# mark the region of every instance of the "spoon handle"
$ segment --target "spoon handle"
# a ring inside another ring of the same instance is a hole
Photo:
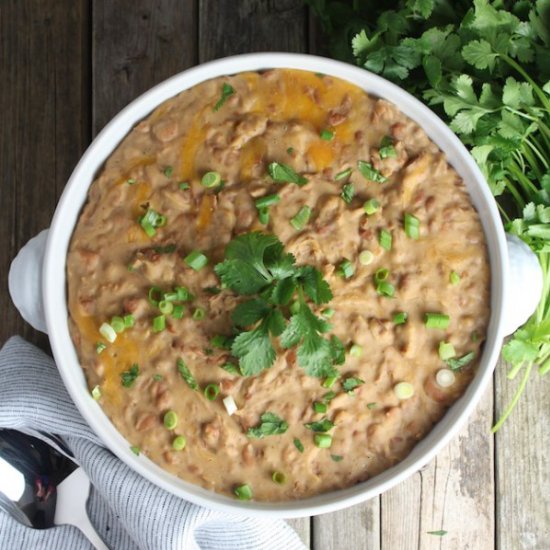
[[[90,482],[82,468],[76,468],[57,488],[57,503],[55,513],[54,522],[56,525],[65,524],[70,524],[75,526],[80,529],[93,546],[98,550],[108,550],[108,548],[100,537],[90,521],[86,511],[86,503],[89,495],[90,487]]]

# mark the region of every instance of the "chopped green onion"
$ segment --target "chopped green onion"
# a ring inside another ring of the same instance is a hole
[[[457,359],[453,358],[446,360],[447,365],[454,371],[459,370],[463,367],[469,364],[475,357],[475,352],[472,351]]]
[[[451,342],[441,341],[439,345],[438,353],[441,360],[446,361],[456,356],[456,352],[454,347]]]
[[[174,305],[174,309],[172,312],[172,317],[175,319],[182,319],[185,314],[185,306],[179,305],[175,306]]]
[[[105,322],[98,328],[100,333],[109,343],[113,343],[116,339],[117,338],[117,334],[115,330],[114,330],[112,326]]]
[[[209,171],[211,172],[206,172],[203,176],[201,180],[201,185],[207,188],[211,188],[219,186],[221,182],[221,176],[219,172],[213,171]]]
[[[405,400],[411,398],[415,393],[413,385],[407,382],[400,382],[394,386],[394,392],[398,399]]]
[[[311,214],[311,208],[306,205],[301,207],[297,214],[290,220],[291,225],[298,231],[302,230],[308,222],[310,218]]]
[[[265,207],[263,208],[258,209],[258,217],[259,221],[262,225],[266,225],[269,223],[270,215],[269,208]]]
[[[352,168],[348,168],[336,174],[334,179],[336,180],[334,181],[340,181],[340,180],[348,178],[352,173]]]
[[[153,319],[152,325],[153,329],[153,332],[157,333],[162,331],[165,330],[166,326],[166,320],[164,315],[161,315],[154,318]]]
[[[339,378],[336,376],[331,376],[333,377],[328,377],[323,381],[322,386],[325,388],[331,388],[337,380]]]
[[[372,402],[367,404],[367,409],[371,410],[372,409],[376,408],[377,404],[376,402]]]
[[[241,375],[238,365],[237,365],[230,363],[226,363],[220,367],[222,368],[222,369],[231,374],[236,375]]]
[[[162,290],[158,287],[154,286],[149,289],[148,294],[148,299],[149,303],[156,307],[158,307],[160,301],[162,300],[163,296]]]
[[[330,391],[326,393],[322,396],[323,402],[328,403],[336,396],[336,393],[334,391]]]
[[[273,180],[278,183],[294,183],[300,186],[307,184],[308,182],[307,178],[299,174],[290,166],[282,163],[273,162],[268,165],[268,173]]]
[[[189,290],[185,287],[177,287],[176,286],[175,291],[177,295],[177,299],[180,301],[187,301],[192,299],[192,295]]]
[[[97,342],[95,347],[96,349],[96,353],[99,354],[103,352],[107,347],[105,343],[101,342]]]
[[[172,442],[172,448],[177,451],[180,451],[184,449],[186,445],[186,439],[184,436],[180,435],[176,436]]]
[[[376,169],[371,164],[361,160],[360,159],[357,163],[358,168],[361,174],[368,180],[379,183],[383,183],[387,181],[387,178],[384,176]]]
[[[157,228],[166,225],[167,220],[165,216],[150,208],[149,208],[143,216],[138,219],[139,222],[142,228],[149,237],[155,236],[156,232],[155,228]]]
[[[449,326],[450,318],[448,315],[439,313],[425,313],[425,326],[428,328],[441,329],[445,329]]]
[[[328,408],[326,403],[316,402],[314,402],[312,406],[313,406],[314,411],[317,413],[326,413]]]
[[[156,231],[152,224],[151,224],[142,220],[141,219],[140,224],[142,228],[147,235],[147,236],[152,237],[156,234]]]
[[[328,319],[332,318],[335,313],[335,310],[331,308],[326,308],[322,310],[321,313],[324,317]]]
[[[331,454],[331,457],[334,462],[340,462],[343,458],[343,456],[339,455]]]
[[[364,212],[368,215],[372,215],[378,211],[380,206],[380,202],[375,199],[369,199],[364,203],[363,208]]]
[[[379,295],[389,297],[393,297],[395,293],[395,286],[390,283],[386,281],[382,281],[378,283],[376,287],[376,291]]]
[[[234,399],[231,395],[227,395],[229,396],[224,397],[222,401],[223,404],[229,416],[230,416],[235,413],[238,409],[238,408]]]
[[[129,314],[128,314],[124,316],[123,320],[125,328],[131,328],[133,327],[135,323],[135,319],[133,315]]]
[[[380,268],[374,273],[374,278],[376,282],[380,282],[385,280],[388,278],[389,274],[389,270],[386,268]]]
[[[329,434],[317,433],[314,436],[314,444],[319,448],[330,448],[332,444],[332,438]]]
[[[408,317],[408,313],[404,312],[396,312],[395,314],[394,312],[392,319],[394,323],[394,324],[398,325],[406,323]]]
[[[355,194],[355,189],[352,183],[347,183],[349,184],[345,184],[342,188],[342,191],[340,195],[346,204],[350,204],[352,201]]]
[[[385,136],[382,140],[380,144],[379,153],[381,159],[390,158],[397,158],[397,153],[395,148],[393,145],[393,139],[389,136]]]
[[[174,244],[169,244],[165,246],[160,246],[154,247],[154,251],[158,254],[170,254],[176,251],[176,245]]]
[[[286,151],[288,153],[286,154],[292,155],[294,152],[295,151],[293,147],[288,147]]]
[[[164,425],[167,429],[172,430],[176,427],[178,423],[178,419],[176,411],[170,410],[165,413],[163,420]]]
[[[100,399],[101,395],[101,390],[99,385],[97,385],[92,389],[91,394],[94,400],[98,401]]]
[[[452,285],[456,285],[460,283],[461,278],[459,274],[455,271],[451,271],[449,278]]]
[[[169,178],[172,176],[173,172],[173,167],[171,166],[167,166],[164,170],[164,175]]]
[[[127,179],[126,183],[129,185],[133,185],[138,181],[134,178],[130,178],[128,179]]]
[[[163,300],[161,301],[160,301],[158,306],[161,313],[167,315],[173,312],[174,306],[172,302],[167,300]]]
[[[339,266],[337,271],[338,275],[342,276],[343,278],[348,279],[352,277],[355,271],[355,268],[351,261],[347,259],[344,259]]]
[[[274,471],[272,475],[272,480],[276,483],[280,485],[285,484],[287,479],[285,474],[281,472],[277,471]]]
[[[179,300],[177,292],[168,292],[163,294],[163,301],[168,302],[175,302]]]
[[[239,500],[247,501],[252,499],[253,494],[251,488],[248,484],[244,484],[239,486],[234,489],[234,493]]]
[[[381,229],[379,235],[379,243],[381,247],[387,251],[390,251],[392,248],[392,236],[391,232],[385,229]]]
[[[420,234],[420,220],[412,214],[406,213],[404,215],[404,227],[406,235],[410,238],[415,240],[419,238]]]
[[[358,258],[360,264],[365,266],[371,264],[374,258],[374,254],[370,251],[369,250],[365,250],[360,253]]]
[[[206,312],[204,308],[202,307],[196,307],[192,315],[192,318],[197,321],[200,320],[204,319]]]
[[[196,271],[200,270],[206,266],[208,262],[208,258],[198,250],[194,250],[185,257],[184,262],[190,267]]]
[[[296,437],[293,441],[294,444],[300,453],[303,453],[304,451],[304,447],[301,441],[297,438]]]
[[[320,134],[321,139],[328,141],[332,140],[334,136],[334,132],[327,129],[323,129],[320,133]]]
[[[266,207],[271,206],[278,203],[281,199],[280,195],[276,194],[272,194],[270,195],[266,195],[257,199],[255,202],[255,205],[258,209]]]
[[[453,371],[449,369],[440,369],[436,374],[436,382],[440,387],[445,388],[449,387],[453,385],[456,379],[456,377]]]
[[[363,354],[363,347],[357,344],[353,344],[350,349],[349,354],[353,357],[358,358],[362,356]]]
[[[190,189],[190,184],[187,182],[180,182],[178,185],[179,189],[182,190],[186,190]]]
[[[156,374],[152,376],[153,380],[158,382],[163,380],[163,376],[159,374]]]
[[[119,333],[124,332],[124,320],[123,318],[118,316],[118,315],[113,316],[115,317],[111,317],[111,327],[112,325],[114,331]]]
[[[139,456],[140,452],[140,448],[137,446],[130,446],[130,448],[131,452],[135,454],[137,456]]]
[[[215,400],[218,395],[219,395],[220,391],[219,385],[211,383],[213,384],[209,384],[205,387],[203,392],[206,398],[211,401]]]

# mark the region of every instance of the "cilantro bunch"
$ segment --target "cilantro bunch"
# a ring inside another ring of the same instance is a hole
[[[516,394],[493,430],[497,430],[516,404],[535,365],[542,376],[550,370],[550,0],[529,0],[405,0],[381,2],[370,0],[306,0],[320,20],[328,40],[330,53],[337,58],[349,61],[387,78],[423,100],[445,121],[471,151],[497,200],[506,230],[522,238],[538,256],[544,275],[543,295],[536,312],[503,348],[503,356],[512,365],[507,377],[512,379],[522,370],[523,375]]]
[[[328,339],[323,335],[331,329],[330,324],[316,315],[308,304],[308,299],[316,305],[328,303],[332,298],[330,287],[316,268],[308,265],[297,267],[293,254],[285,253],[282,243],[273,235],[254,232],[235,237],[225,248],[225,260],[215,266],[215,271],[224,285],[238,294],[252,297],[238,305],[232,313],[232,319],[236,327],[244,330],[235,337],[231,346],[232,354],[239,359],[240,370],[244,376],[254,375],[271,366],[277,357],[273,341],[278,338],[279,345],[283,348],[296,347],[298,364],[311,376],[322,377],[336,376],[337,372],[334,365],[344,363],[344,347],[336,335]]]

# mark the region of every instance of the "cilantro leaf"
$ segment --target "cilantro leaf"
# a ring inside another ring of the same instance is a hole
[[[494,68],[496,59],[498,54],[494,53],[490,43],[485,40],[473,40],[466,45],[462,50],[462,56],[468,63],[479,69],[484,69],[488,68],[491,72]]]
[[[196,380],[182,359],[177,359],[177,368],[179,373],[184,380],[191,389],[196,391],[200,388]]]
[[[300,186],[304,185],[309,181],[305,177],[300,175],[290,166],[283,163],[273,162],[268,165],[268,172],[271,177],[275,182],[280,183],[294,183]]]
[[[364,383],[364,381],[359,378],[353,377],[349,377],[342,381],[342,386],[344,390],[345,391],[349,394],[354,394],[353,390]]]
[[[274,287],[271,294],[271,298],[274,303],[278,305],[286,305],[289,303],[297,288],[296,281],[292,278],[289,277],[278,281],[277,282]]]
[[[232,319],[235,324],[242,327],[246,327],[252,325],[265,317],[269,313],[270,308],[266,301],[260,298],[255,298],[238,304],[231,316]]]
[[[340,339],[336,336],[332,335],[330,340],[331,350],[331,355],[333,363],[339,365],[344,364],[345,360],[345,349],[344,345]]]
[[[296,437],[293,441],[294,444],[297,449],[300,453],[303,453],[304,451],[304,447],[301,441],[297,438]]]
[[[303,290],[315,304],[319,305],[327,303],[334,297],[327,282],[323,278],[319,270],[312,266],[303,266],[299,268],[297,280],[299,283],[303,285]]]
[[[330,430],[334,427],[334,423],[327,418],[323,418],[321,421],[317,421],[305,424],[305,427],[315,432],[320,433],[324,433]]]
[[[265,436],[282,434],[286,432],[288,428],[288,423],[274,413],[266,412],[260,416],[260,422],[258,426],[247,429],[246,435],[250,438],[255,439],[263,439]]]
[[[222,88],[221,95],[219,99],[213,107],[213,111],[216,112],[220,109],[230,96],[234,94],[235,92],[234,88],[230,85],[226,83],[223,83]]]
[[[129,370],[121,373],[121,380],[122,386],[127,388],[132,386],[136,379],[139,374],[139,366],[136,364],[132,364]]]
[[[244,376],[251,376],[257,374],[263,370],[271,367],[276,357],[276,353],[269,336],[268,327],[268,323],[264,320],[258,327],[250,331],[240,333],[235,339],[232,346],[232,354],[239,359],[239,366],[241,371]]]

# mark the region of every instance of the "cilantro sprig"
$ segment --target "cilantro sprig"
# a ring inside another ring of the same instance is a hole
[[[249,438],[256,439],[261,439],[269,435],[277,435],[285,433],[288,428],[288,423],[273,412],[265,412],[260,417],[260,422],[257,426],[249,428],[246,433]]]
[[[293,255],[285,252],[282,244],[275,236],[258,232],[253,232],[236,237],[228,244],[225,251],[225,260],[215,266],[215,271],[225,285],[236,293],[251,298],[239,304],[231,314],[234,325],[244,330],[235,337],[231,349],[233,355],[239,359],[240,370],[244,376],[254,375],[272,366],[276,357],[274,341],[277,337],[281,347],[286,349],[296,347],[298,363],[311,376],[321,377],[334,376],[338,373],[333,365],[343,363],[343,345],[334,334],[330,339],[324,336],[332,329],[329,323],[315,314],[308,302],[318,305],[327,304],[332,298],[332,293],[328,284],[316,268],[309,265],[297,266]],[[288,305],[293,301],[292,314]]]
[[[525,241],[537,255],[543,271],[544,283],[542,298],[535,313],[503,348],[503,357],[512,364],[507,376],[511,379],[523,373],[516,393],[492,431],[497,430],[516,404],[536,364],[540,375],[550,372],[550,34],[548,22],[549,1],[507,2],[480,0],[457,2],[450,0],[409,0],[346,2],[338,0],[306,0],[320,20],[332,55],[390,79],[427,103],[453,130],[470,150],[498,201],[505,228]],[[387,139],[379,148],[380,159],[397,154]],[[377,181],[370,164],[364,163],[358,168],[367,179]]]

